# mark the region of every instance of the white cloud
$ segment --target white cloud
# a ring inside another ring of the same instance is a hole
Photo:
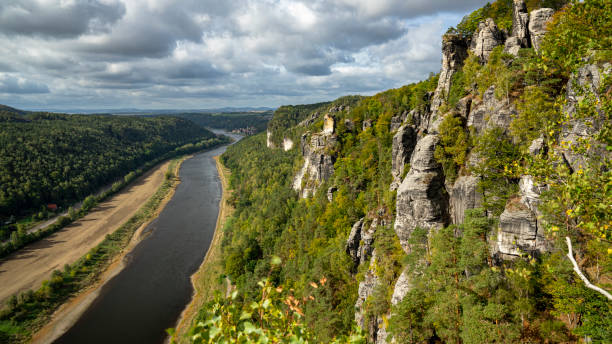
[[[414,0],[235,0],[231,1],[201,0],[5,0],[0,5],[0,92],[0,103],[27,108],[63,108],[154,107],[199,108],[231,105],[276,106],[282,104],[328,100],[349,93],[369,94],[425,78],[431,71],[438,72],[440,60],[440,37],[447,27],[456,24],[462,16],[486,1]],[[25,18],[18,22],[10,18]]]

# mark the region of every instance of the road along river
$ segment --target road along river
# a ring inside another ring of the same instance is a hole
[[[163,343],[166,337],[165,329],[174,326],[181,312],[192,296],[192,286],[190,278],[201,263],[213,238],[222,192],[221,185],[213,156],[222,154],[227,146],[223,146],[206,152],[200,153],[182,163],[179,173],[181,182],[172,198],[160,214],[144,231],[149,234],[126,257],[126,266],[120,273],[103,286],[97,298],[70,329],[53,343],[59,344],[104,343]],[[236,135],[224,133],[236,139],[240,138]]]

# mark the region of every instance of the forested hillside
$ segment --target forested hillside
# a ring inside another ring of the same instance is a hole
[[[441,73],[422,82],[361,99],[339,99],[333,103],[278,108],[266,134],[257,135],[230,147],[221,159],[232,171],[234,215],[225,227],[223,245],[225,274],[237,289],[229,298],[219,297],[201,310],[199,322],[192,329],[190,340],[197,343],[213,343],[228,339],[323,342],[418,343],[521,343],[612,342],[612,143],[612,3],[602,0],[587,0],[583,2],[502,0],[475,11],[443,37]],[[299,144],[284,144],[298,139]]]
[[[264,112],[254,112],[244,113],[240,112],[234,113],[189,113],[173,114],[172,116],[186,119],[203,127],[231,130],[250,127],[254,128],[257,133],[265,130],[269,121],[272,116],[272,111],[266,111]]]
[[[205,140],[216,140],[213,133],[186,120],[168,117],[151,118],[87,115],[71,115],[48,113],[27,113],[9,109],[0,113],[0,218],[5,219],[46,210],[46,205],[52,203],[65,206],[82,199],[102,186],[112,182],[147,162],[187,144],[193,144]]]

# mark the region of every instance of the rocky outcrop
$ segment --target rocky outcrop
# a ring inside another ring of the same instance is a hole
[[[461,117],[467,121],[470,112],[472,107],[473,98],[474,98],[472,95],[468,95],[468,96],[461,98],[458,102],[455,109],[457,114]]]
[[[431,116],[431,112],[429,106],[424,106],[411,110],[409,113],[407,119],[408,122],[414,125],[418,132],[424,132],[428,129],[430,122]],[[427,96],[427,105],[432,96],[433,98],[433,94],[431,91]]]
[[[334,133],[335,129],[335,118],[331,115],[328,112],[324,117],[323,134],[328,135],[330,135]]]
[[[410,291],[411,287],[410,278],[410,272],[406,268],[400,275],[398,279],[395,284],[394,290],[392,295],[391,302],[392,305],[396,305],[403,300],[406,294]]]
[[[394,190],[398,188],[401,181],[401,177],[404,171],[405,165],[409,162],[417,140],[417,134],[415,128],[410,125],[402,125],[393,137],[392,148],[392,169],[391,171],[393,179],[390,189]]]
[[[329,187],[327,193],[327,198],[329,202],[332,202],[333,200],[333,195],[337,190],[337,188],[335,187]]]
[[[408,116],[408,111],[407,111],[402,112],[402,113],[392,117],[391,119],[390,128],[390,132],[393,132],[399,129],[407,118]]]
[[[518,56],[518,52],[520,48],[526,48],[530,47],[529,28],[528,29],[529,17],[526,6],[523,0],[514,0],[513,5],[513,18],[512,35],[505,41],[505,52]]]
[[[442,52],[443,56],[442,61],[442,65],[438,82],[433,98],[431,108],[433,112],[437,111],[439,107],[446,99],[450,90],[452,77],[459,69],[468,55],[468,42],[460,34],[445,34],[442,39]]]
[[[266,136],[266,144],[268,148],[275,148],[275,146],[273,142],[271,140],[272,133],[268,130],[267,129]]]
[[[528,254],[541,253],[548,250],[548,244],[544,236],[544,227],[540,218],[541,214],[538,209],[541,194],[547,187],[536,184],[531,176],[526,175],[521,177],[519,184],[519,195],[509,200],[504,211],[500,217],[496,245],[498,255],[504,259],[511,259],[526,253]]]
[[[495,47],[504,43],[505,39],[503,32],[499,30],[493,19],[488,18],[484,21],[479,23],[478,29],[474,34],[471,44],[470,49],[479,59],[482,64],[487,62],[490,54]]]
[[[347,130],[352,131],[356,128],[355,127],[354,122],[350,119],[345,119],[344,122],[344,124]]]
[[[533,156],[536,156],[546,152],[546,147],[545,143],[544,138],[539,138],[534,140],[533,140],[529,147],[528,148],[529,153]]]
[[[369,343],[382,344],[386,343],[386,330],[383,319],[379,316],[369,319],[365,317],[365,311],[364,306],[366,301],[373,293],[380,281],[375,272],[376,259],[376,253],[374,252],[370,261],[370,267],[366,273],[363,281],[359,283],[358,292],[358,297],[355,306],[355,323],[363,329],[367,331],[368,335],[367,342]]]
[[[480,207],[482,204],[482,194],[478,190],[478,186],[479,178],[475,176],[460,176],[449,189],[450,217],[453,224],[459,224],[463,223],[465,210]]]
[[[374,235],[379,226],[380,225],[384,225],[383,221],[379,220],[378,218],[374,218],[370,224],[366,225],[364,222],[364,217],[354,224],[348,237],[345,250],[354,262],[354,266],[355,268],[361,264],[365,263],[372,255],[374,248]]]
[[[448,200],[444,188],[444,179],[441,165],[434,159],[434,152],[439,140],[436,135],[428,135],[420,139],[417,143],[410,162],[411,166],[410,170],[397,191],[395,231],[405,252],[410,252],[409,241],[411,234],[415,228],[436,229],[448,225]]]
[[[310,140],[308,140],[308,134],[303,134],[301,143],[302,149],[302,154],[304,158],[304,164],[294,179],[293,184],[293,188],[300,193],[301,197],[305,198],[314,193],[320,184],[329,179],[332,175],[334,171],[334,164],[336,159],[335,155],[329,153],[337,143],[337,137],[332,134],[319,133],[311,135]]]
[[[495,95],[495,86],[491,86],[484,94],[481,102],[477,103],[473,103],[468,118],[467,125],[475,129],[477,134],[479,134],[483,131],[495,127],[500,127],[504,129],[508,129],[512,120],[518,113],[513,103],[510,103],[506,98],[498,100]]]
[[[350,256],[353,261],[355,266],[358,266],[360,262],[360,245],[363,226],[364,218],[362,218],[354,224],[351,229],[345,248],[346,253]]]
[[[377,329],[377,326],[373,326],[370,324],[366,324],[364,305],[368,297],[370,297],[379,283],[379,279],[374,270],[374,267],[376,263],[376,255],[374,254],[370,261],[370,268],[365,274],[364,280],[359,283],[358,290],[358,297],[355,306],[355,320],[358,326],[364,329],[369,327],[373,330]],[[370,334],[377,331],[369,331]]]
[[[290,150],[292,149],[294,144],[292,140],[289,138],[284,138],[283,141],[283,150],[286,151]]]
[[[604,75],[609,74],[612,70],[612,65],[608,63],[603,66],[601,70],[595,65],[586,65],[580,68],[577,73],[569,81],[567,87],[567,103],[564,110],[570,117],[568,124],[563,127],[560,136],[560,142],[568,148],[560,149],[566,161],[574,171],[580,169],[580,166],[586,166],[586,158],[585,154],[576,152],[575,148],[581,142],[585,142],[587,139],[592,138],[601,130],[606,120],[606,116],[600,108],[598,115],[588,117],[576,116],[576,108],[580,101],[584,99],[587,94],[599,99],[599,91]],[[597,155],[611,159],[612,153],[606,150],[604,145],[591,140],[591,146],[586,153],[586,155]]]
[[[313,124],[320,115],[320,113],[319,112],[315,112],[298,124],[298,126],[309,126]]]
[[[368,130],[367,129],[372,127],[372,121],[371,119],[367,119],[362,122],[362,131]]]
[[[554,14],[554,10],[551,8],[541,8],[531,12],[530,15],[528,28],[532,47],[537,51],[539,51],[543,37],[547,30],[546,28],[547,24]]]

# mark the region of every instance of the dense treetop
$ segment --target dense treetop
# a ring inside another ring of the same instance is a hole
[[[133,170],[142,164],[186,144],[214,137],[213,133],[186,120],[168,117],[143,118],[139,117],[100,115],[71,115],[48,113],[29,113],[3,108],[0,115],[0,217],[4,218],[39,210],[48,203],[55,203],[61,206],[80,199]]]

